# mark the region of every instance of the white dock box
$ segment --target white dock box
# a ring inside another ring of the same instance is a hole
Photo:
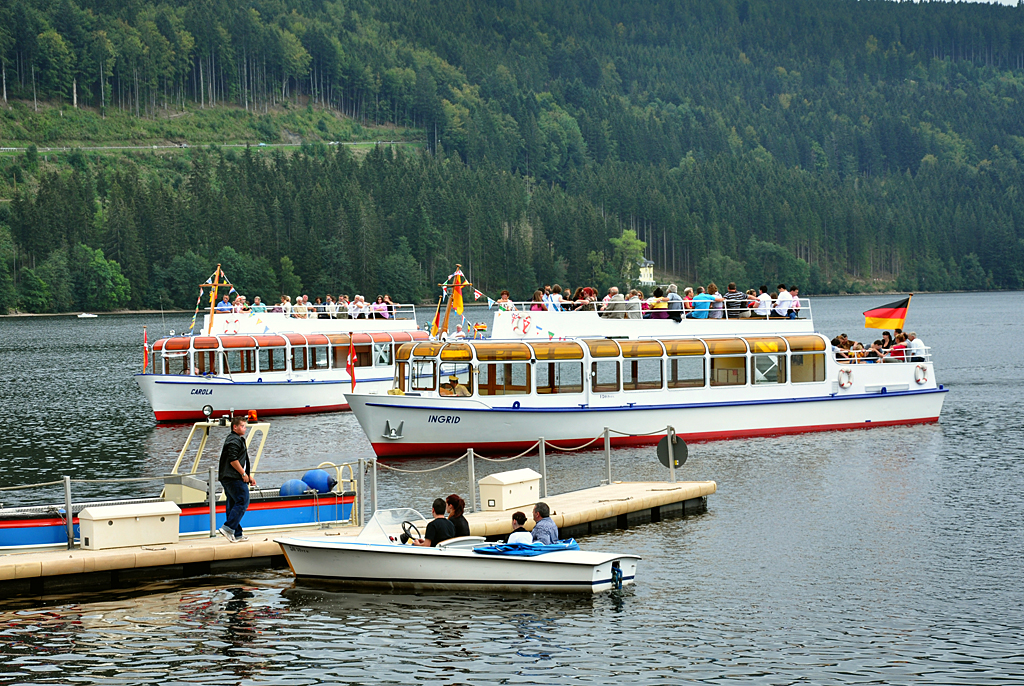
[[[491,475],[479,480],[480,496],[483,506],[483,510],[510,510],[534,504],[540,500],[539,482],[542,475],[529,468],[525,468]]]
[[[83,549],[94,550],[174,543],[179,542],[179,524],[180,508],[172,502],[145,503],[88,507],[82,510],[79,515],[81,545]]]

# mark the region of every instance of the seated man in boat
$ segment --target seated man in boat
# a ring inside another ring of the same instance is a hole
[[[228,295],[224,295],[222,301],[218,303],[215,309],[216,312],[225,313],[231,312],[233,308]]]
[[[533,543],[549,545],[555,543],[559,540],[557,526],[550,517],[550,510],[548,505],[543,502],[537,502],[533,511],[533,517],[536,523],[532,533]]]
[[[440,386],[439,394],[443,396],[469,397],[472,395],[465,386],[460,384],[456,375],[450,375],[448,384]]]
[[[435,547],[441,542],[455,537],[455,527],[446,517],[446,500],[437,497],[432,503],[433,520],[427,524],[423,538],[416,539],[412,544],[422,547]]]
[[[523,512],[517,511],[512,516],[512,531],[508,537],[506,542],[510,544],[515,543],[532,544],[533,538],[531,533],[524,528],[526,516]]]

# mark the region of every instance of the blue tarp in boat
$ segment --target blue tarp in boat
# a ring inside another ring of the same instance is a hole
[[[501,544],[490,546],[473,548],[474,552],[487,555],[498,555],[530,557],[558,551],[577,551],[581,549],[573,538],[559,541],[553,544],[527,544],[523,543]]]

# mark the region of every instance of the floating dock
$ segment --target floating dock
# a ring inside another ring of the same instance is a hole
[[[306,528],[247,533],[249,540],[233,544],[222,537],[183,539],[179,543],[100,550],[65,550],[0,554],[0,597],[52,595],[82,591],[132,588],[160,580],[195,577],[216,573],[287,566],[281,549],[274,539],[289,535],[357,536],[362,527],[336,526],[326,529]],[[641,524],[703,513],[707,508],[707,497],[717,491],[714,481],[695,482],[619,482],[544,498],[562,537],[578,537]],[[511,515],[516,509],[527,513],[527,528],[531,530],[530,505],[509,510],[466,513],[472,534],[498,540],[511,532]]]

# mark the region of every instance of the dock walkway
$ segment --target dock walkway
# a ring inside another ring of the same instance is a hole
[[[66,550],[0,554],[0,598],[29,595],[44,595],[113,588],[129,588],[164,579],[184,578],[249,569],[285,566],[284,556],[274,539],[290,535],[357,536],[362,527],[339,526],[331,528],[304,528],[256,532],[248,531],[248,541],[233,543],[219,536],[212,538],[189,538],[173,544],[99,550]],[[697,482],[622,482],[551,496],[545,499],[552,511],[552,517],[563,537],[577,537],[706,511],[706,498],[717,490],[714,481]],[[523,510],[528,516],[527,529],[533,529],[529,506],[506,511],[483,511],[466,514],[472,534],[496,539],[511,532],[511,514],[517,509]]]

